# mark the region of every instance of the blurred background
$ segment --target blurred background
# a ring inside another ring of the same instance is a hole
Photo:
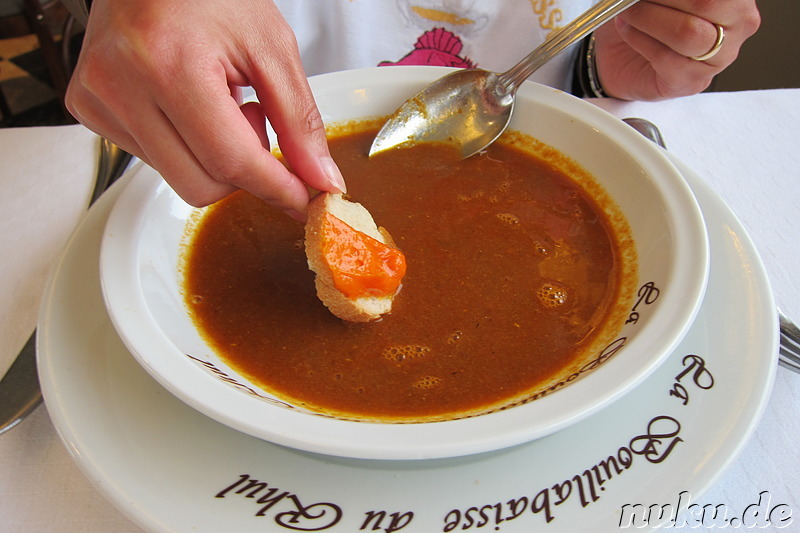
[[[14,127],[67,124],[75,122],[63,107],[63,95],[80,49],[83,29],[74,22],[58,0],[0,0],[0,127]],[[746,42],[736,63],[717,77],[709,91],[732,91],[779,88],[800,88],[800,46],[797,40],[797,29],[800,25],[800,0],[760,0],[758,4],[764,20],[759,32]]]

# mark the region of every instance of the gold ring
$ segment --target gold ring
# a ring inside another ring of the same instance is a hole
[[[709,59],[713,57],[718,53],[722,46],[725,36],[725,32],[723,26],[717,23],[713,23],[716,29],[717,33],[716,40],[714,44],[710,50],[706,53],[702,55],[689,57],[696,61],[704,61]]]

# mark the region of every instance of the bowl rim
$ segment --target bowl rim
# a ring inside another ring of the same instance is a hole
[[[608,112],[556,89],[526,81],[519,90],[518,98],[535,98],[539,104],[555,106],[600,131],[608,132],[647,168],[655,169],[667,179],[666,202],[683,205],[688,215],[675,221],[675,238],[691,248],[697,267],[676,271],[670,282],[683,287],[680,293],[671,290],[659,308],[674,328],[646,339],[641,336],[632,339],[626,349],[629,354],[646,348],[650,357],[634,359],[615,357],[573,384],[527,404],[471,418],[414,424],[370,423],[328,418],[271,405],[210,376],[175,347],[148,311],[137,271],[138,232],[156,196],[166,194],[176,196],[155,170],[143,165],[135,171],[113,207],[104,231],[100,257],[100,273],[103,296],[113,324],[127,348],[151,376],[178,398],[204,414],[240,431],[288,447],[321,454],[364,459],[405,460],[455,457],[500,449],[533,440],[567,427],[611,404],[648,377],[675,349],[696,317],[707,284],[709,264],[709,243],[700,207],[682,175],[662,151]],[[327,91],[379,90],[381,86],[423,86],[452,68],[396,66],[336,72],[308,78],[315,95]],[[587,404],[586,391],[602,391]],[[522,425],[519,420],[537,420],[536,425]],[[635,372],[623,366],[635,365]]]

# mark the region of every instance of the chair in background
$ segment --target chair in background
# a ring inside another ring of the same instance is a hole
[[[64,98],[72,71],[71,56],[69,48],[72,34],[75,29],[75,21],[58,0],[17,0],[13,4],[21,11],[0,17],[0,39],[5,39],[30,35],[36,35],[44,63],[62,108],[65,118],[71,122],[75,122],[64,105]],[[11,109],[0,87],[0,111],[5,119],[11,116]]]

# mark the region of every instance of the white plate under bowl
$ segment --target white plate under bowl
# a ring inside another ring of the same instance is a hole
[[[548,532],[563,533],[617,531],[623,504],[674,505],[682,491],[697,499],[728,466],[751,434],[768,399],[777,364],[778,329],[772,293],[761,262],[743,227],[715,194],[689,168],[681,167],[695,190],[707,220],[711,240],[712,262],[707,297],[687,336],[654,374],[621,400],[581,422],[554,435],[499,452],[461,458],[423,461],[367,461],[335,458],[295,451],[237,432],[191,409],[151,379],[126,349],[110,321],[99,286],[98,255],[106,217],[124,182],[113,188],[90,211],[57,265],[45,294],[38,329],[38,369],[47,410],[70,455],[103,495],[146,531],[209,533],[224,531],[278,533],[300,529],[347,533],[404,525],[401,533],[431,533],[458,519],[454,531]],[[574,490],[560,503],[554,487],[569,482]],[[617,472],[607,458],[628,456],[632,459]],[[534,499],[541,508],[546,494],[552,519],[548,522],[543,511],[533,512]],[[257,501],[274,488],[274,505]],[[509,506],[511,501],[520,501],[516,519]],[[247,481],[265,483],[240,491]],[[691,356],[703,358],[702,370]],[[650,424],[659,416],[663,426]],[[688,396],[687,403],[672,390]],[[607,476],[603,463],[613,468]]]
[[[550,434],[580,420],[615,401],[652,373],[683,338],[701,303],[708,273],[708,245],[704,222],[693,193],[673,165],[661,151],[615,117],[566,93],[528,82],[520,88],[512,128],[524,132],[570,156],[596,178],[629,221],[637,249],[639,282],[630,286],[637,320],[625,325],[607,349],[598,350],[596,368],[549,395],[524,405],[472,418],[424,424],[385,424],[348,421],[309,414],[282,402],[235,372],[209,347],[194,326],[181,298],[179,261],[185,226],[196,211],[180,200],[153,169],[143,168],[127,185],[109,216],[102,247],[100,271],[104,295],[113,323],[129,350],[149,373],[176,396],[207,415],[234,428],[269,441],[312,452],[369,459],[421,459],[467,455],[514,445]],[[440,68],[402,67],[369,69],[328,74],[309,80],[326,124],[386,115],[407,97],[444,73]]]

